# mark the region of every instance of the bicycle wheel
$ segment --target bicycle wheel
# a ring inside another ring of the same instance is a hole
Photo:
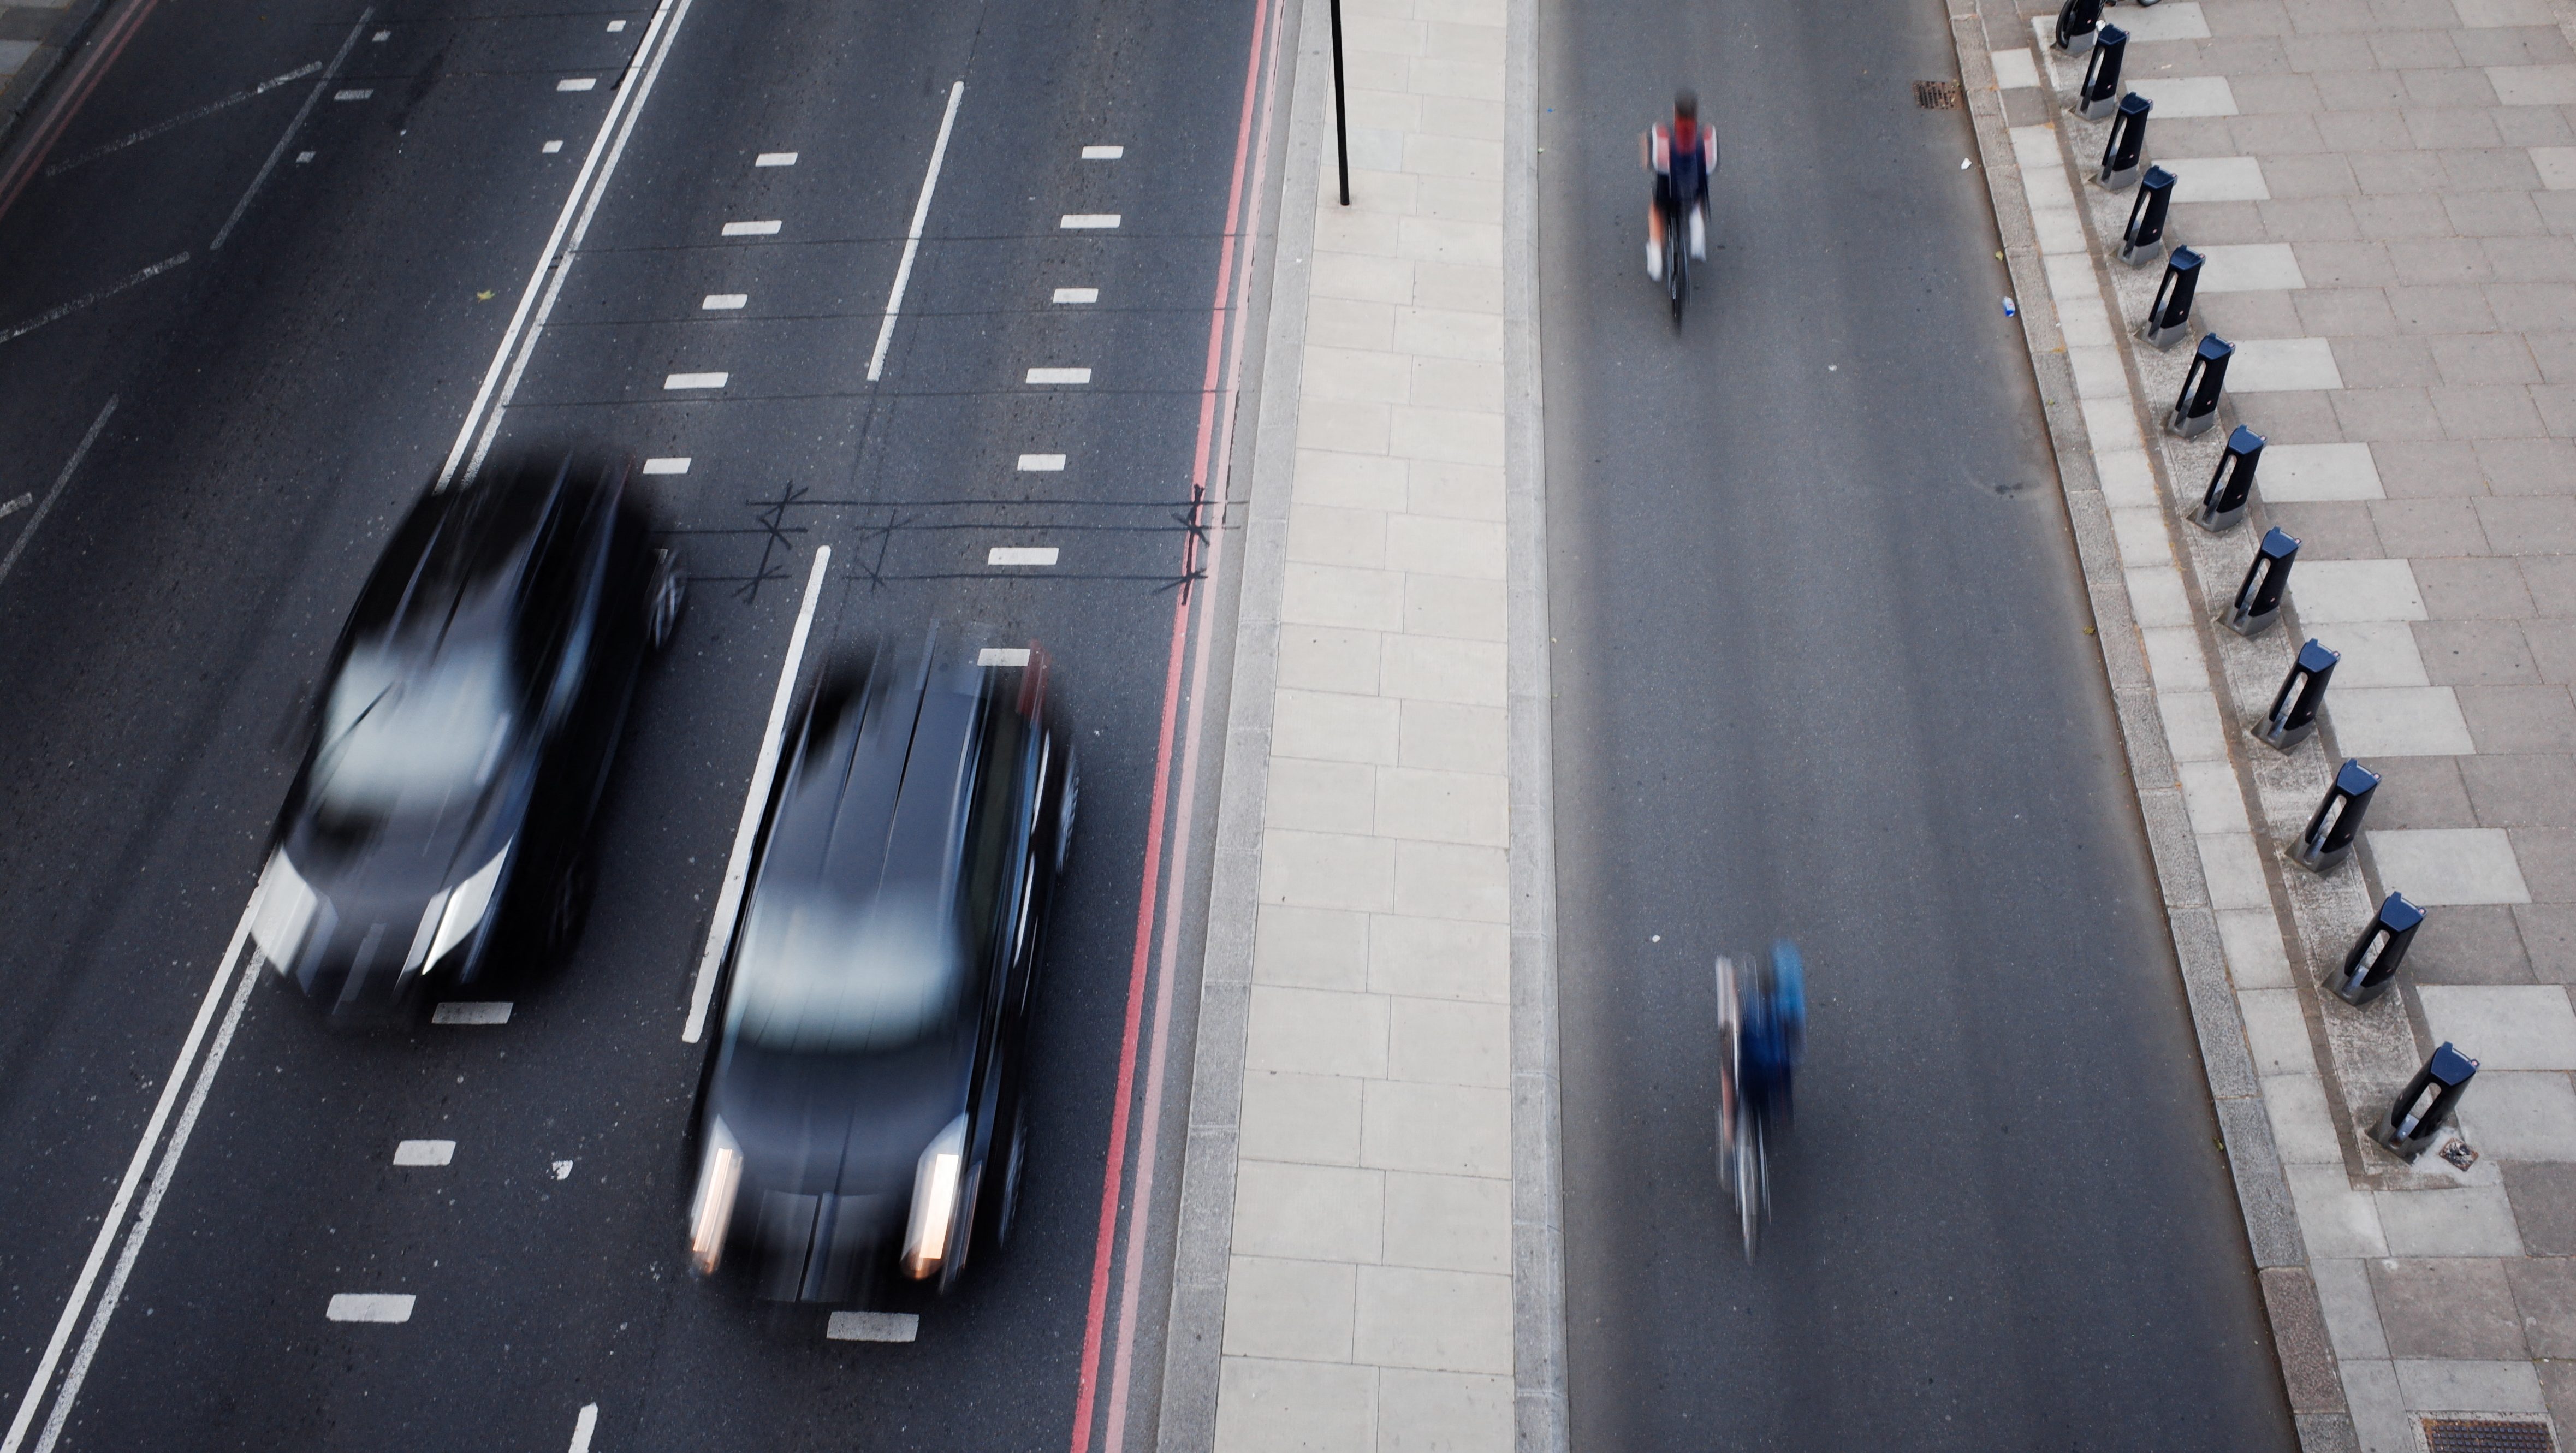
[[[1736,1138],[1736,1192],[1745,1256],[1749,1262],[1755,1255],[1763,1212],[1767,1202],[1767,1187],[1758,1126],[1739,1126]]]
[[[1680,235],[1678,219],[1668,223],[1666,229],[1668,258],[1667,273],[1670,289],[1672,321],[1677,328],[1681,323],[1688,295],[1688,250]]]

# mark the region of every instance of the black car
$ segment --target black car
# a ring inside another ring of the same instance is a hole
[[[472,485],[424,494],[385,547],[334,650],[316,700],[311,741],[277,824],[251,912],[251,938],[277,977],[343,1022],[384,1022],[419,1000],[425,986],[458,989],[483,979],[504,943],[562,948],[578,929],[587,893],[583,849],[645,656],[671,638],[685,593],[685,577],[628,491],[627,462],[551,452],[491,464]]]
[[[890,1269],[946,1287],[973,1251],[1007,1239],[1025,1146],[1023,1049],[1046,921],[1070,837],[1077,791],[1070,747],[1050,727],[1044,652],[936,636],[898,665],[846,664],[823,672],[793,732],[767,815],[746,908],[724,965],[721,1030],[700,1105],[701,1172],[689,1223],[694,1265],[712,1274],[731,1242],[751,1248],[758,1295],[779,1300],[839,1303],[867,1295]]]

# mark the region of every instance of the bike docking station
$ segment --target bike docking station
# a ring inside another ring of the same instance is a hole
[[[2286,755],[2312,734],[2329,683],[2340,655],[2313,638],[2302,646],[2264,718],[2252,727],[2253,736]]]
[[[2390,892],[2344,959],[2340,969],[2329,972],[2323,985],[2350,1006],[2363,1007],[2382,995],[2390,987],[2413,939],[2424,920],[2424,911],[2404,898],[2401,893]]]
[[[2126,190],[2137,183],[2142,166],[2147,119],[2152,110],[2152,102],[2133,91],[2122,96],[2114,113],[2102,160],[2093,179],[2097,185],[2114,192]]]
[[[2186,246],[2176,246],[2170,255],[2167,268],[2147,316],[2135,331],[2140,339],[2161,352],[2187,337],[2203,255]]]
[[[2249,508],[2257,467],[2267,440],[2241,424],[2232,430],[2222,456],[2199,502],[2185,513],[2192,522],[2211,534],[2225,533],[2242,522]]]
[[[2346,759],[2299,839],[2288,846],[2284,854],[2296,865],[2320,876],[2330,873],[2347,859],[2354,847],[2371,798],[2381,778],[2354,759]]]
[[[2221,623],[2241,636],[2251,637],[2262,634],[2277,623],[2300,542],[2276,527],[2267,531]]]
[[[2067,55],[2083,55],[2094,47],[2099,26],[2102,0],[2065,0],[2058,17],[2052,43],[2054,48]]]
[[[2479,1062],[2466,1056],[2447,1041],[2439,1045],[2397,1098],[2386,1118],[2368,1132],[2371,1140],[2410,1164],[2428,1149],[2455,1111],[2461,1097],[2479,1067]],[[2427,1090],[2434,1091],[2430,1106],[2421,1106]]]
[[[2142,267],[2163,256],[2166,248],[2165,233],[2173,191],[2177,178],[2163,167],[2151,165],[2146,170],[2117,252],[2118,259],[2133,267]]]
[[[2068,102],[2067,109],[2084,120],[2098,122],[2110,117],[2118,106],[2119,84],[2128,33],[2115,25],[2098,26],[2088,60],[2085,75],[2074,97]]]
[[[2166,422],[2167,432],[2184,439],[2195,438],[2216,423],[2227,371],[2236,347],[2213,332],[2203,335]]]

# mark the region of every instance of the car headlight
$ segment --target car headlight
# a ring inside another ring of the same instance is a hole
[[[739,1194],[743,1161],[739,1145],[720,1117],[713,1117],[708,1128],[708,1146],[691,1213],[691,1248],[693,1265],[700,1275],[712,1274],[720,1261],[734,1205]]]
[[[471,936],[486,916],[511,846],[506,843],[490,861],[450,891],[423,964],[434,965],[448,952]]]
[[[917,1279],[929,1277],[948,1258],[962,1175],[967,1116],[961,1113],[930,1142],[917,1161],[915,1183],[902,1260],[905,1273]]]
[[[257,949],[280,974],[288,972],[318,911],[319,897],[297,871],[282,849],[273,851],[256,887],[251,913],[250,934]]]

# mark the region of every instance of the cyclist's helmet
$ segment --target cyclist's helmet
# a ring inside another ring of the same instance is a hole
[[[1695,92],[1689,88],[1680,88],[1676,93],[1674,100],[1674,111],[1677,118],[1688,121],[1696,121],[1698,104]]]

